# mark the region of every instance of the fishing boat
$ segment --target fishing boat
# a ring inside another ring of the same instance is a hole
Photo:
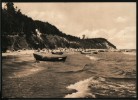
[[[96,51],[91,52],[94,54],[98,54],[98,52]]]
[[[34,58],[38,61],[65,61],[67,57],[68,56],[62,55],[57,55],[53,54],[55,55],[52,54],[40,53],[33,53]]]
[[[92,54],[92,52],[88,51],[81,51],[81,54]]]
[[[53,52],[55,51],[51,52],[53,54],[62,55],[64,53],[62,52]]]

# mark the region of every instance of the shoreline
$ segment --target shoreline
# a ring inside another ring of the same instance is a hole
[[[67,87],[77,88],[81,88],[79,86],[74,84],[83,84],[84,88],[79,89],[79,93],[75,92],[71,95],[81,95],[85,98],[94,98],[94,94],[96,98],[101,97],[103,93],[102,92],[101,88],[97,85],[98,87],[91,87],[91,85],[96,86],[96,84],[93,84],[94,81],[100,82],[99,84],[103,84],[105,83],[105,89],[107,83],[107,87],[109,85],[115,86],[117,85],[112,85],[109,81],[113,81],[113,78],[117,79],[118,81],[123,83],[116,83],[119,84],[124,84],[126,83],[121,80],[126,77],[126,82],[128,82],[134,86],[135,80],[131,82],[131,78],[135,79],[136,75],[136,57],[131,55],[127,55],[120,52],[100,52],[97,54],[85,55],[78,52],[74,52],[76,53],[66,53],[68,57],[67,58],[65,62],[44,62],[42,61],[38,63],[36,63],[32,54],[28,54],[24,55],[19,53],[17,58],[12,59],[14,58],[4,59],[2,61],[2,66],[3,88],[2,86],[3,94],[1,94],[5,97],[24,97],[43,98],[47,97],[50,98],[57,97],[62,98],[69,94],[70,96],[73,91],[68,89]],[[135,96],[128,89],[125,89],[128,90],[126,93],[131,93],[131,96]],[[104,81],[101,82],[101,78],[102,79],[108,80],[106,84]],[[87,89],[89,86],[89,84],[92,89]],[[94,58],[98,58],[96,59],[90,59],[90,57]],[[125,90],[123,87],[120,87],[124,90]],[[119,81],[119,78],[123,78],[121,79]],[[14,92],[9,92],[12,90]],[[125,86],[128,87],[128,85]],[[84,89],[85,91],[82,90]],[[108,92],[110,91],[105,91]],[[105,96],[104,94],[103,97]]]

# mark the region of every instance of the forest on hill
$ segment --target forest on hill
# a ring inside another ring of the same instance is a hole
[[[38,20],[34,20],[21,12],[21,10],[17,7],[15,7],[13,2],[7,2],[4,8],[2,8],[1,12],[2,18],[1,22],[2,26],[1,37],[2,35],[2,51],[11,50],[17,50],[25,48],[26,49],[36,49],[41,48],[39,49],[46,48],[50,49],[63,48],[85,48],[104,49],[108,49],[112,48],[116,49],[116,46],[115,46],[104,38],[95,38],[81,39],[78,37],[70,35],[68,35],[65,33],[56,28],[57,27],[53,25],[48,22],[43,22]]]

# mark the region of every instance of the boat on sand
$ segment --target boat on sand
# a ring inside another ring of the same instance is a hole
[[[65,61],[67,57],[68,56],[62,55],[51,54],[41,53],[33,53],[34,58],[38,61]]]

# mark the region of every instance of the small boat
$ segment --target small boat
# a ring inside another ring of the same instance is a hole
[[[67,57],[68,56],[62,55],[57,55],[53,54],[55,55],[51,54],[39,53],[33,53],[34,58],[38,61],[65,61]]]
[[[64,53],[62,52],[50,52],[53,54],[62,55]]]
[[[86,51],[81,51],[81,54],[92,54],[92,52]]]
[[[96,51],[91,52],[94,54],[98,54],[98,52]]]
[[[98,52],[105,52],[105,50],[98,50]]]

